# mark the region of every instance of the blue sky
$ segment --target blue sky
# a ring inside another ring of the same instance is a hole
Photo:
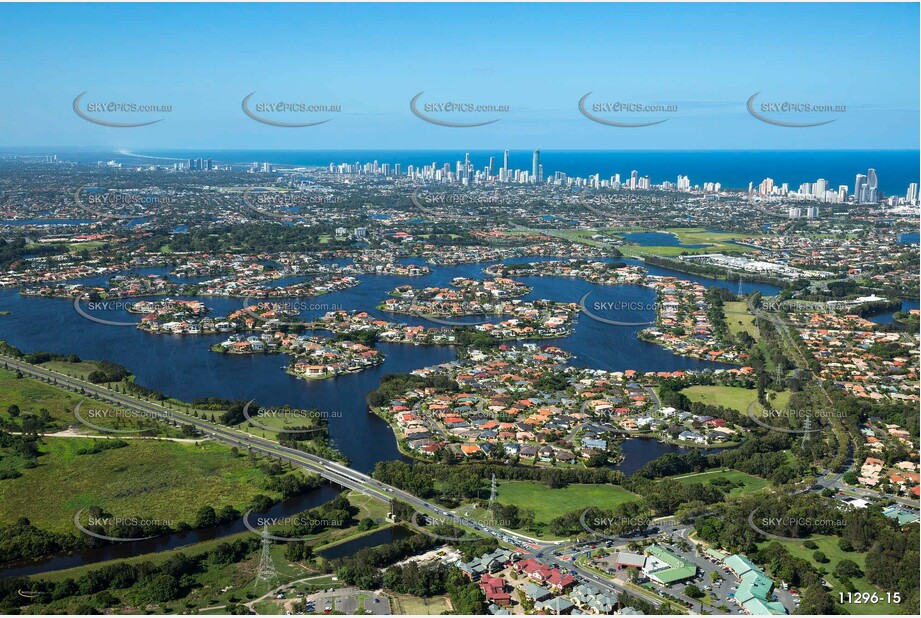
[[[268,4],[72,5],[1,4],[0,9],[0,146],[77,146],[115,148],[408,149],[502,148],[589,149],[917,149],[919,145],[919,8],[917,4],[556,4],[318,5]],[[87,90],[86,101],[172,105],[171,113],[96,116],[121,122],[164,118],[156,125],[134,128],[108,128],[81,119],[72,111],[73,98]],[[847,112],[773,116],[790,122],[837,120],[821,127],[787,128],[758,121],[745,110],[746,99],[760,91],[759,101],[787,101],[845,105]],[[262,115],[289,123],[333,118],[316,127],[282,128],[258,123],[241,112],[241,99],[255,90],[254,100],[341,105],[341,113]],[[623,101],[677,106],[677,113],[597,115],[624,122],[669,119],[659,126],[617,129],[592,122],[578,112],[578,100],[591,90],[589,103]],[[510,106],[509,113],[429,115],[456,123],[501,118],[497,123],[477,128],[449,128],[424,122],[410,113],[409,99],[424,90],[422,103],[447,101]]]

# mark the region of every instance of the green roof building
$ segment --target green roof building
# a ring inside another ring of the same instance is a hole
[[[786,615],[786,610],[780,602],[772,601],[765,601],[761,599],[753,599],[743,604],[744,609],[751,615]]]
[[[738,602],[743,604],[747,601],[758,598],[763,599],[767,599],[771,593],[774,585],[772,580],[766,576],[759,570],[753,570],[744,574],[739,584],[735,597]]]
[[[743,555],[738,554],[734,554],[725,559],[724,563],[736,576],[740,578],[747,572],[753,570],[760,570],[756,565]]]
[[[899,526],[904,526],[910,523],[917,523],[919,520],[919,515],[911,510],[905,509],[893,504],[882,511],[883,515],[897,521]]]
[[[743,555],[735,554],[726,558],[723,562],[739,579],[739,584],[734,599],[749,615],[785,615],[787,612],[784,606],[779,602],[771,600],[774,587],[773,581],[756,565]]]
[[[695,565],[688,562],[657,545],[652,545],[646,548],[645,552],[658,561],[652,565],[647,561],[644,571],[649,578],[664,585],[669,585],[695,577],[697,569]]]

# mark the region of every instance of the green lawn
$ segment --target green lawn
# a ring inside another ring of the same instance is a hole
[[[554,518],[578,509],[584,509],[592,506],[604,509],[613,508],[623,503],[637,500],[638,496],[618,486],[610,485],[571,484],[563,488],[551,489],[541,483],[533,481],[501,481],[498,486],[497,500],[503,504],[512,504],[535,511],[534,521],[540,523],[548,523]]]
[[[42,410],[47,410],[51,420],[46,425],[44,433],[55,433],[69,427],[88,435],[99,435],[102,431],[80,423],[74,415],[76,404],[81,403],[81,416],[85,421],[102,427],[133,431],[123,436],[156,435],[170,437],[181,437],[180,430],[157,420],[72,392],[53,384],[49,384],[37,379],[25,377],[17,379],[15,372],[0,369],[0,420],[21,423],[22,417],[31,414],[40,414]],[[72,363],[62,361],[48,361],[43,367],[66,375],[84,378],[98,367],[91,361]],[[19,419],[13,419],[8,410],[13,403],[20,408]],[[176,408],[188,410],[187,404],[173,400],[168,401]],[[113,437],[120,437],[113,432]]]
[[[846,558],[853,560],[863,571],[865,567],[865,555],[854,551],[846,552],[839,548],[837,537],[825,537],[815,539],[818,550],[809,549],[803,546],[803,541],[777,541],[787,548],[794,556],[807,560],[821,572],[825,572],[824,578],[832,584],[831,595],[837,602],[840,592],[846,592],[836,577],[832,574],[838,562]],[[894,614],[901,613],[898,605],[885,602],[886,595],[865,580],[864,576],[850,580],[859,592],[878,592],[882,598],[878,603],[854,604],[844,604],[849,614]],[[822,551],[829,561],[823,564],[817,562],[812,558],[814,551]],[[759,545],[767,545],[767,541]]]
[[[701,228],[667,228],[665,231],[675,234],[683,244],[724,243],[754,237],[761,236],[759,234],[755,234],[728,232],[714,231]]]
[[[49,361],[41,364],[41,366],[46,369],[59,372],[64,374],[82,379],[86,379],[89,374],[98,370],[98,366],[94,363],[90,361],[83,361],[76,363],[72,363],[64,361]]]
[[[304,410],[293,410],[287,415],[251,415],[254,420],[241,422],[236,428],[251,434],[271,440],[277,441],[279,437],[279,430],[289,430],[295,427],[309,427],[322,428],[321,419],[313,416],[297,416],[304,413]]]
[[[57,386],[27,377],[17,379],[15,373],[0,369],[0,419],[7,421],[14,420],[8,412],[9,406],[15,404],[20,410],[19,423],[26,414],[39,414],[41,410],[47,410],[51,420],[46,427],[45,433],[54,433],[69,427],[91,435],[99,435],[100,431],[80,423],[74,415],[76,404],[81,403],[81,418],[92,424],[115,429],[127,430],[148,429],[148,435],[179,435],[179,431],[155,420],[132,413],[127,413],[116,406],[74,393]],[[42,365],[43,367],[81,378],[96,370],[96,366],[91,362],[73,363],[53,361]]]
[[[266,475],[260,468],[252,465],[248,456],[234,457],[228,447],[214,443],[197,444],[141,440],[129,441],[128,446],[92,454],[78,454],[78,448],[92,446],[93,439],[46,438],[36,468],[22,470],[22,476],[0,482],[0,520],[9,522],[25,516],[37,527],[64,532],[74,532],[73,516],[81,508],[98,506],[117,517],[141,516],[168,522],[174,528],[181,522],[193,523],[199,507],[210,505],[216,509],[229,504],[242,511],[248,508],[254,496],[261,493],[279,498],[278,494],[265,489]]]
[[[606,244],[592,239],[591,236],[599,233],[599,230],[545,230],[529,229],[527,230],[515,230],[506,233],[510,235],[542,234],[553,237],[560,238],[575,243],[583,244],[596,247],[608,247]]]
[[[391,610],[394,615],[440,615],[448,613],[450,607],[447,598],[442,596],[436,596],[428,598],[417,597],[405,594],[387,593],[391,600]]]
[[[257,615],[279,615],[283,614],[283,607],[281,603],[273,600],[267,600],[254,604],[253,609]]]
[[[748,312],[747,302],[742,301],[724,303],[724,311],[727,323],[730,333],[734,336],[742,332],[746,332],[752,337],[757,339],[759,335],[757,329],[754,324],[754,316]]]
[[[66,245],[69,252],[74,253],[81,251],[92,251],[98,249],[107,243],[104,242],[85,242],[81,243],[69,243]]]
[[[748,389],[741,387],[698,385],[686,388],[681,391],[693,402],[700,402],[711,405],[721,406],[733,409],[745,415],[750,404],[757,401],[757,391],[753,389]],[[790,392],[775,393],[769,392],[768,397],[775,409],[783,409],[789,404]],[[756,405],[755,412],[761,412],[761,405]]]
[[[752,235],[733,233],[709,231],[702,228],[668,228],[664,230],[635,230],[639,231],[662,231],[675,235],[682,245],[693,245],[700,244],[708,246],[697,248],[693,248],[685,246],[643,246],[629,245],[618,248],[627,256],[655,255],[665,257],[673,257],[683,254],[716,253],[736,254],[749,252],[753,249],[729,242],[751,236]]]
[[[61,427],[74,422],[73,408],[83,398],[78,395],[40,381],[28,378],[17,379],[14,372],[0,369],[0,419],[9,420],[10,416],[7,411],[10,405],[16,404],[20,409],[21,414],[32,413],[38,413],[42,409],[46,409],[52,418],[61,421],[55,425]]]
[[[729,493],[732,494],[745,493],[757,491],[770,485],[769,481],[735,470],[715,470],[707,472],[687,475],[681,475],[669,478],[684,484],[700,483],[707,484],[714,479],[727,479],[736,484],[742,483],[742,486],[733,488]]]

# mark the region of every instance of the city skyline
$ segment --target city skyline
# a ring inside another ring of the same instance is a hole
[[[0,615],[181,615],[748,616],[919,615],[918,528],[921,521],[921,240],[919,234],[921,167],[921,1],[541,2],[254,1],[0,2],[0,441]]]
[[[652,179],[649,174],[640,175],[639,170],[631,169],[629,177],[621,181],[621,172],[594,171],[588,174],[571,174],[561,170],[552,170],[545,176],[541,156],[541,148],[531,150],[530,169],[510,166],[510,149],[504,149],[501,166],[496,170],[496,156],[487,151],[476,153],[488,159],[488,164],[478,167],[471,157],[471,152],[465,152],[463,159],[456,158],[453,168],[449,160],[416,164],[398,161],[381,161],[377,158],[362,160],[330,160],[327,164],[303,165],[265,161],[244,162],[217,159],[218,167],[213,156],[158,157],[126,152],[118,153],[129,158],[151,159],[150,164],[167,171],[202,171],[247,169],[251,172],[271,173],[285,169],[315,168],[341,175],[376,176],[395,178],[403,176],[417,181],[469,185],[505,184],[510,185],[550,185],[577,188],[641,190],[659,189],[669,191],[710,193],[739,192],[742,188],[725,185],[718,179],[709,178],[694,182],[686,172],[680,171],[669,178]],[[908,181],[903,191],[880,191],[876,168],[870,167],[865,174],[856,172],[853,187],[848,183],[835,185],[822,176],[797,184],[767,176],[758,184],[753,180],[748,183],[748,195],[801,199],[830,204],[885,204],[892,206],[917,204],[918,182]],[[39,155],[46,162],[58,162],[57,154]],[[113,159],[104,164],[119,167],[125,165]],[[174,161],[164,165],[155,161]]]

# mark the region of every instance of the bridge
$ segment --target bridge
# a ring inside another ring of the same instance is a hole
[[[101,401],[106,401],[141,415],[175,425],[188,424],[208,438],[284,461],[325,478],[333,483],[387,503],[397,500],[407,503],[419,513],[457,521],[466,528],[471,523],[436,504],[426,501],[398,488],[382,483],[363,473],[337,462],[306,452],[283,446],[278,443],[237,429],[221,426],[154,402],[111,390],[106,387],[23,361],[0,352],[0,363],[27,376],[59,386]],[[580,547],[590,544],[592,540],[573,540],[561,542],[539,542],[509,530],[499,528],[478,522],[477,531],[500,540],[512,539],[523,553],[543,557],[553,550],[577,552]],[[597,574],[572,562],[569,566],[582,578],[605,588],[612,588],[641,598],[657,607],[663,602],[660,597],[641,588],[624,586],[618,582],[602,578]]]

